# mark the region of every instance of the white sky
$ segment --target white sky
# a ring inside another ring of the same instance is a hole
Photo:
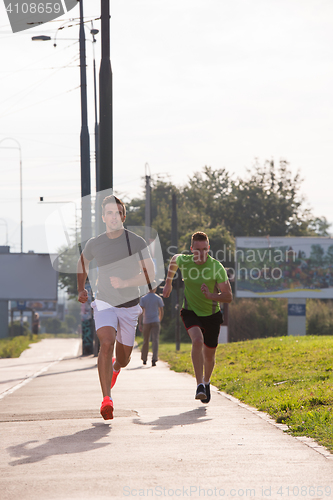
[[[111,60],[113,72],[114,134],[114,190],[126,199],[143,194],[143,178],[148,161],[152,175],[169,174],[169,179],[176,184],[183,184],[192,174],[207,165],[217,169],[223,167],[242,177],[257,157],[262,162],[266,159],[288,159],[294,174],[299,168],[304,179],[302,190],[315,215],[324,216],[333,223],[332,195],[333,173],[333,2],[327,0],[111,0]],[[24,227],[23,250],[48,251],[41,227],[46,217],[58,206],[37,204],[41,195],[47,201],[72,201],[80,198],[80,107],[78,26],[58,31],[56,49],[51,42],[31,42],[31,36],[43,34],[53,37],[64,21],[80,16],[78,6],[65,16],[38,28],[12,34],[4,6],[0,4],[0,139],[12,137],[21,143],[23,163],[23,214]],[[6,243],[6,223],[9,227],[9,242],[12,251],[20,251],[19,208],[19,150],[3,148],[16,145],[12,140],[0,143],[0,245]],[[92,66],[92,44],[87,42],[89,118],[92,159],[94,155],[94,120]],[[85,19],[94,19],[100,17],[100,0],[84,0]],[[100,59],[100,36],[97,35],[96,51],[97,71]],[[92,186],[94,190],[94,164],[92,160]],[[94,27],[100,29],[100,21],[94,21]]]

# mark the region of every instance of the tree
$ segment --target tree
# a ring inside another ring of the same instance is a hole
[[[59,278],[60,287],[67,290],[69,298],[77,298],[77,277],[76,273],[78,258],[77,254],[74,247],[61,247],[58,251],[58,256],[56,264],[59,271]]]
[[[317,244],[313,244],[315,245],[311,245],[311,249],[310,258],[311,263],[316,266],[321,266],[323,265],[324,257],[324,250],[321,245]]]
[[[282,159],[276,168],[274,160],[265,162],[264,166],[260,166],[257,160],[252,170],[248,170],[248,179],[239,179],[233,182],[231,192],[229,197],[226,223],[229,230],[235,236],[305,236],[311,233],[309,226],[311,222],[311,214],[309,209],[303,207],[304,199],[299,193],[302,180],[298,171],[294,177],[288,167],[288,162]]]
[[[309,224],[309,230],[312,231],[314,236],[318,236],[325,237],[329,236],[328,230],[331,225],[327,220],[326,217],[317,217],[313,219],[312,218]]]
[[[152,226],[158,233],[166,265],[175,250],[171,246],[171,229],[172,195],[177,194],[179,243],[178,251],[189,250],[190,238],[195,231],[205,231],[209,237],[213,256],[220,255],[225,250],[225,260],[220,259],[228,265],[232,265],[229,250],[233,253],[235,243],[234,236],[327,236],[329,225],[325,217],[314,217],[309,209],[305,207],[305,200],[300,191],[302,182],[299,171],[293,175],[286,160],[281,160],[277,165],[273,160],[267,161],[262,165],[256,160],[253,166],[247,170],[246,178],[236,178],[224,168],[216,169],[206,165],[200,172],[195,172],[183,186],[175,186],[169,181],[156,177],[151,180],[151,202]],[[76,267],[77,257],[73,257],[71,249],[63,250],[60,255],[61,272],[58,277],[62,287],[67,289],[72,297],[76,296]],[[145,197],[135,197],[127,205],[126,227],[145,225]]]
[[[184,186],[182,191],[185,201],[192,213],[196,215],[196,226],[215,227],[226,223],[225,218],[228,202],[232,187],[232,180],[225,168],[221,169],[213,170],[212,167],[205,166],[202,173],[197,171],[189,178],[188,185]]]

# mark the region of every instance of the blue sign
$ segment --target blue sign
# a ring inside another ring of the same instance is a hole
[[[18,310],[22,311],[26,309],[26,301],[17,301],[16,306]]]
[[[288,316],[306,316],[306,304],[288,304]]]

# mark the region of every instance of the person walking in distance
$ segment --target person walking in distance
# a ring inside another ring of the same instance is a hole
[[[111,397],[111,389],[114,385],[122,367],[127,366],[132,352],[138,318],[142,311],[139,302],[139,286],[152,282],[155,276],[154,265],[145,240],[122,226],[126,218],[126,207],[120,199],[112,195],[104,199],[102,205],[102,215],[103,221],[106,225],[106,231],[97,237],[91,239],[87,242],[78,262],[77,278],[78,286],[78,299],[82,304],[87,301],[88,295],[85,285],[90,262],[95,258],[98,269],[98,281],[96,297],[91,305],[93,309],[97,335],[100,343],[100,349],[98,357],[98,370],[103,399],[100,411],[102,416],[105,420],[113,418],[113,401]],[[115,344],[115,358],[112,357]]]
[[[192,255],[175,254],[171,259],[163,292],[163,297],[168,298],[172,289],[172,280],[178,268],[181,270],[185,285],[183,306],[180,313],[184,324],[192,341],[192,347],[191,354],[197,385],[195,397],[205,403],[210,402],[210,379],[215,363],[215,355],[220,327],[223,321],[223,317],[220,308],[220,303],[230,303],[232,299],[232,292],[226,271],[221,263],[209,255],[209,238],[204,232],[197,232],[192,235],[191,242]]]
[[[152,366],[155,366],[158,359],[158,351],[160,328],[160,323],[163,317],[164,311],[164,304],[162,298],[156,294],[157,289],[155,281],[152,287],[148,294],[140,298],[140,305],[144,313],[139,318],[139,330],[143,332],[143,339],[144,339],[141,351],[141,358],[145,366],[147,362],[150,336],[152,340],[153,357],[152,355]],[[142,320],[143,322],[143,329],[142,326]]]

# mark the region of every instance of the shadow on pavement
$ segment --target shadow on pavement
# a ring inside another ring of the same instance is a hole
[[[76,372],[81,371],[85,371],[93,369],[97,369],[97,364],[92,366],[71,370],[62,371],[49,373],[48,372],[38,375],[38,378],[45,377],[60,375],[68,373]],[[16,382],[23,381],[32,377],[33,377],[34,373],[29,376],[25,377],[19,377],[15,379],[9,379],[1,381],[0,384],[3,384]]]
[[[202,407],[176,415],[163,416],[153,421],[149,422],[141,422],[140,419],[133,419],[133,423],[140,425],[153,426],[153,430],[162,430],[169,429],[176,426],[190,425],[200,423],[207,421],[212,420],[211,418],[203,418],[206,414],[206,408]]]
[[[8,463],[13,466],[39,462],[47,458],[52,456],[85,452],[110,445],[110,443],[97,443],[97,441],[105,437],[109,434],[111,427],[103,423],[93,423],[93,428],[86,429],[75,433],[75,434],[52,438],[45,443],[30,448],[29,445],[38,441],[28,441],[18,445],[8,447],[7,450],[12,457],[22,457]]]

